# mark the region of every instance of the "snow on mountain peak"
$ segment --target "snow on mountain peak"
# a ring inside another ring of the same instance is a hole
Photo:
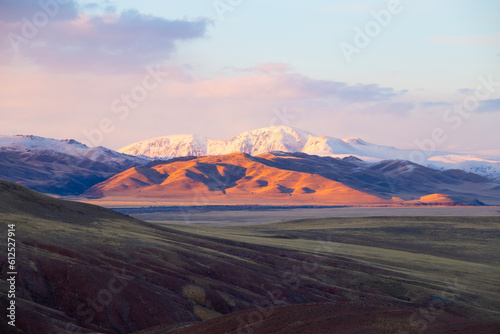
[[[373,145],[373,144],[367,142],[361,139],[356,137],[351,137],[353,138],[343,138],[342,140],[347,143],[350,144],[366,146]]]
[[[16,135],[14,136],[0,136],[0,147],[20,151],[25,151],[34,149],[43,150],[49,150],[56,151],[60,153],[75,154],[86,151],[90,148],[74,139],[56,140],[58,139],[47,138],[31,135]]]
[[[225,144],[225,151],[229,151],[226,153],[243,152],[253,155],[257,155],[274,151],[296,152],[300,152],[307,142],[311,134],[305,131],[286,126],[274,126],[265,128],[247,131],[226,141]]]
[[[346,155],[371,156],[374,150],[381,149],[389,152],[392,148],[373,145],[359,138],[340,139],[331,137],[318,136],[306,131],[288,126],[273,126],[264,128],[246,131],[225,141],[211,139],[198,135],[173,135],[151,139],[135,143],[122,148],[118,151],[123,153],[161,159],[190,155],[218,155],[241,152],[253,155],[257,155],[276,151],[291,152],[299,152],[322,155]],[[380,159],[388,158],[386,153],[374,157]]]
[[[201,135],[171,135],[167,136],[159,137],[143,141],[134,143],[119,149],[118,152],[137,156],[142,156],[159,159],[180,156],[201,156],[206,155],[208,138]]]
[[[33,135],[16,135],[14,136],[0,136],[0,149],[4,149],[13,151],[30,153],[39,153],[52,152],[65,154],[88,159],[94,161],[107,161],[122,162],[128,160],[138,160],[137,157],[125,155],[100,146],[91,148],[73,139],[65,139],[61,140],[50,138],[46,138]]]
[[[390,146],[376,145],[355,137],[342,139],[324,136],[317,136],[309,132],[288,126],[274,126],[246,131],[227,140],[212,139],[199,135],[174,135],[150,139],[129,145],[117,151],[118,152],[157,159],[166,159],[184,156],[211,156],[242,152],[252,155],[258,155],[271,152],[280,151],[292,153],[300,152],[315,155],[329,156],[341,158],[348,156],[355,156],[365,161],[398,160],[411,160],[416,150],[410,149],[400,149]],[[450,152],[426,151],[427,160],[417,162],[424,165],[440,165],[437,167],[452,168],[462,166],[469,171],[477,171],[481,174],[489,176],[500,175],[500,161],[475,161],[472,167],[470,163],[474,158],[459,154],[464,160],[450,158]]]

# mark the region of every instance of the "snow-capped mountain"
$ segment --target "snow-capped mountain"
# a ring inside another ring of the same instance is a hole
[[[225,141],[211,139],[201,135],[174,135],[155,138],[135,143],[119,149],[118,152],[157,159],[166,159],[184,156],[210,156],[241,152],[254,155],[277,151],[293,153],[300,152],[321,155],[332,155],[339,154],[352,155],[353,152],[363,153],[354,146],[367,146],[372,145],[357,138],[343,140],[329,137],[317,136],[299,129],[283,126],[271,127],[248,131],[242,133]]]
[[[114,151],[101,146],[91,148],[79,142],[72,139],[60,140],[50,138],[46,138],[32,135],[17,135],[15,136],[0,136],[0,149],[5,150],[26,153],[47,153],[47,152],[64,154],[72,156],[91,160],[97,162],[104,162],[108,163],[112,162],[120,164],[140,164],[144,162],[143,158]]]
[[[83,193],[90,187],[109,178],[114,175],[134,166],[143,165],[149,161],[143,158],[124,154],[101,147],[90,148],[74,140],[59,140],[34,136],[23,136],[0,136],[0,178],[19,183],[41,192],[60,195],[77,195]]]
[[[500,159],[489,158],[445,152],[433,151],[423,151],[412,149],[399,149],[394,147],[378,145],[367,142],[359,138],[347,138],[343,139],[324,136],[318,136],[306,131],[286,126],[276,126],[247,131],[225,141],[211,139],[201,135],[175,135],[150,139],[129,145],[118,150],[122,153],[154,159],[167,159],[184,156],[208,156],[242,152],[254,155],[278,151],[293,153],[299,152],[314,155],[338,157],[355,156],[367,162],[373,162],[390,159],[407,160],[423,165],[441,169],[457,168],[496,178],[500,176]]]
[[[119,152],[131,155],[157,159],[166,159],[174,157],[189,156],[200,156],[207,155],[207,138],[200,135],[172,135],[170,136],[160,137],[132,144],[117,151]]]
[[[429,166],[445,169],[452,167],[454,168],[489,177],[500,180],[500,162],[492,158],[488,158],[470,155],[447,154],[449,155],[436,156],[429,158]]]

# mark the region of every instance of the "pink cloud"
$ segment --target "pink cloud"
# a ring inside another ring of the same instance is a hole
[[[171,96],[189,96],[205,98],[223,98],[289,100],[322,99],[331,99],[351,103],[389,100],[405,93],[405,91],[398,92],[390,88],[381,87],[375,84],[360,84],[350,85],[344,82],[325,80],[316,80],[303,75],[290,73],[256,73],[248,75],[239,75],[231,77],[222,77],[210,79],[193,78],[188,82],[170,82],[165,89],[165,93]],[[269,65],[264,64],[264,68]]]

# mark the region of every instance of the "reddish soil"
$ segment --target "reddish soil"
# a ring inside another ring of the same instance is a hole
[[[383,333],[423,333],[430,334],[445,333],[468,334],[497,334],[500,329],[500,325],[466,318],[444,312],[438,317],[426,316],[416,313],[413,309],[400,305],[380,305],[365,303],[351,303],[327,304],[316,304],[277,306],[243,311],[227,315],[195,325],[171,331],[159,329],[141,332],[139,334],[202,334],[218,334],[222,333],[233,334],[258,334],[281,333],[320,334],[343,333],[370,333],[374,334]]]
[[[420,309],[429,309],[429,298],[442,289],[431,281],[416,285],[408,274],[332,254],[315,256],[312,263],[310,253],[279,247],[280,240],[314,238],[307,229],[290,234],[273,233],[268,236],[276,240],[276,246],[265,246],[253,243],[199,235],[143,222],[109,210],[85,204],[62,201],[36,193],[18,185],[0,181],[0,235],[6,235],[7,224],[16,223],[17,261],[17,333],[35,334],[70,333],[164,333],[175,326],[178,333],[219,333],[239,331],[240,319],[250,324],[245,333],[356,333],[362,332],[381,333],[407,328],[410,316]],[[481,333],[493,332],[499,325],[477,320],[477,310],[471,315],[468,310],[457,310],[452,307],[435,316],[435,320],[427,322],[430,330],[445,332],[472,333],[472,328],[480,329]],[[276,306],[259,324],[251,325],[260,319],[254,308],[260,305],[264,307]],[[0,261],[1,274],[0,285],[6,287],[7,262],[4,256]],[[0,328],[3,334],[13,332],[2,317]],[[7,298],[3,288],[0,294],[1,307],[5,309]],[[419,301],[411,298],[411,291],[421,292]],[[179,329],[184,324],[197,324],[193,327]],[[1,238],[0,247],[6,249],[5,240]],[[315,262],[319,265],[309,269]]]

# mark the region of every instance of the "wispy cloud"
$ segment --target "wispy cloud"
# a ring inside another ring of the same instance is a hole
[[[463,88],[458,90],[459,93],[465,95],[470,95],[474,94],[475,91],[473,89],[467,88]]]
[[[183,96],[191,95],[206,98],[236,98],[259,99],[286,100],[331,99],[342,102],[354,104],[377,101],[386,101],[402,95],[407,91],[397,91],[392,88],[382,87],[376,84],[352,84],[330,80],[318,80],[299,74],[286,72],[289,67],[272,63],[254,67],[260,70],[248,75],[239,75],[209,79],[193,78],[190,82],[185,81],[175,84],[167,89],[170,94],[179,94]]]
[[[387,101],[379,101],[381,102],[376,102],[365,104],[361,106],[351,106],[351,112],[364,114],[369,115],[379,115],[383,114],[388,115],[400,117],[408,116],[411,110],[415,109],[415,103],[411,102]]]
[[[432,101],[424,101],[420,103],[421,106],[425,108],[438,107],[446,106],[450,106],[453,104],[449,102],[436,101],[438,102]]]
[[[97,2],[91,2],[83,3],[82,6],[86,11],[90,11],[106,13],[114,13],[116,12],[116,8],[112,2],[108,0],[103,0],[105,1]]]
[[[479,106],[476,110],[476,112],[483,113],[493,113],[500,112],[500,98],[498,99],[493,99],[481,101]]]

